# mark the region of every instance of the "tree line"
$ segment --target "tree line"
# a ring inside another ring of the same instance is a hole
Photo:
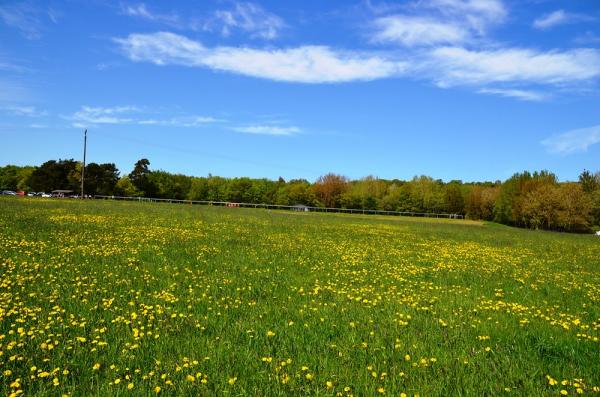
[[[274,180],[243,177],[227,178],[216,176],[196,177],[150,169],[150,162],[146,159],[138,160],[129,174],[121,175],[114,163],[97,164],[92,162],[85,167],[84,189],[86,194],[95,195],[139,196],[170,199],[220,201],[290,205],[301,204],[320,207],[416,212],[461,214],[471,219],[489,220],[504,224],[535,229],[542,229],[572,232],[586,232],[600,224],[600,173],[582,172],[577,182],[559,182],[555,175],[547,171],[518,173],[505,181],[467,183],[457,180],[446,182],[426,176],[417,176],[408,181],[395,179],[389,180],[368,176],[358,180],[351,180],[341,175],[330,173],[322,176],[312,183],[304,179]],[[8,165],[0,168],[0,190],[47,191],[59,189],[80,191],[82,163],[71,160],[50,160],[37,167]]]

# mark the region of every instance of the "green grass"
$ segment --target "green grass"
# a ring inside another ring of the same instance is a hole
[[[152,395],[164,395],[347,396],[397,395],[444,396],[557,395],[561,392],[592,394],[600,384],[600,241],[596,236],[537,232],[478,222],[307,213],[167,204],[0,198],[0,393],[7,395],[20,390],[29,396]]]

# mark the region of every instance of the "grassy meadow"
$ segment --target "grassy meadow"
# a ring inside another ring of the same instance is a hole
[[[327,396],[403,396],[600,395],[600,238],[594,236],[536,232],[477,222],[308,213],[150,203],[2,198],[0,202],[0,394],[36,396],[152,396],[156,395],[285,396],[304,395]]]

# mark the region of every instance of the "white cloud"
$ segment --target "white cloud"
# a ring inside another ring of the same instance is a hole
[[[211,31],[218,30],[224,36],[229,36],[233,30],[237,29],[243,32],[249,33],[254,37],[270,40],[278,37],[280,31],[286,26],[283,20],[278,16],[265,10],[257,4],[248,2],[238,2],[232,9],[226,10],[217,10],[212,18],[205,23],[204,28]]]
[[[199,42],[191,40],[183,36],[167,32],[159,32],[151,34],[131,34],[126,38],[115,39],[127,56],[134,61],[146,61],[160,65],[173,64],[206,67],[216,70],[232,72],[249,76],[289,82],[314,83],[330,83],[360,80],[372,80],[395,75],[406,69],[406,64],[378,56],[351,52],[335,51],[325,46],[306,46],[284,49],[257,49],[225,46],[210,48],[205,47]]]
[[[552,28],[556,26],[578,22],[587,21],[593,21],[594,18],[586,15],[567,12],[561,9],[552,12],[544,15],[534,20],[532,26],[537,29],[546,30]]]
[[[469,84],[485,84],[497,82],[502,82],[528,84],[550,84],[555,85],[575,83],[600,77],[600,50],[590,49],[575,49],[564,51],[555,51],[541,52],[529,49],[511,48],[496,49],[487,51],[473,51],[458,47],[441,47],[433,50],[430,55],[431,59],[430,65],[433,79],[442,87]]]
[[[543,51],[532,49],[495,46],[488,50],[468,49],[462,46],[444,46],[420,47],[399,52],[390,50],[374,52],[343,51],[324,46],[313,46],[307,45],[290,48],[258,48],[223,46],[205,47],[202,43],[168,31],[146,34],[131,34],[124,38],[114,38],[130,61],[149,62],[159,65],[179,65],[205,68],[278,81],[304,83],[336,83],[400,77],[431,80],[440,87],[471,86],[483,94],[492,94],[516,98],[521,100],[538,101],[552,97],[539,91],[540,85],[566,89],[595,81],[600,75],[600,49],[584,48]],[[502,88],[489,88],[495,85]]]
[[[553,12],[552,12],[534,20],[533,27],[540,29],[547,29],[554,26],[565,23],[568,20],[567,15],[563,10],[558,10]]]
[[[501,89],[487,88],[483,88],[478,91],[478,93],[487,94],[497,95],[501,96],[514,98],[527,101],[531,101],[535,102],[542,101],[548,99],[548,95],[540,92],[528,90],[512,89]]]
[[[280,126],[268,125],[248,125],[250,126],[233,127],[232,130],[243,133],[254,134],[270,135],[283,136],[287,136],[297,134],[301,132],[300,128],[293,126],[284,127]]]
[[[471,36],[468,30],[456,24],[441,22],[427,18],[413,17],[402,15],[393,15],[379,18],[374,22],[375,30],[372,40],[375,42],[385,42],[398,43],[407,46],[463,43]]]
[[[600,143],[600,125],[599,125],[586,128],[576,129],[557,135],[553,136],[542,141],[542,143],[550,153],[561,154],[569,154],[586,151],[591,146]]]

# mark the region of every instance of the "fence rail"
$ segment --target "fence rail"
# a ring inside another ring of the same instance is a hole
[[[289,206],[291,205],[284,205],[253,203],[246,203],[223,201],[208,201],[186,200],[134,197],[113,196],[95,195],[93,199],[135,201],[140,202],[157,202],[177,204],[200,205],[229,207],[242,208],[259,208],[275,210],[287,210],[299,212],[314,212],[337,213],[375,215],[402,216],[432,218],[459,219],[464,219],[464,216],[459,214],[435,213],[418,212],[404,211],[406,212],[378,210],[357,209],[337,208],[319,207],[299,205]]]

